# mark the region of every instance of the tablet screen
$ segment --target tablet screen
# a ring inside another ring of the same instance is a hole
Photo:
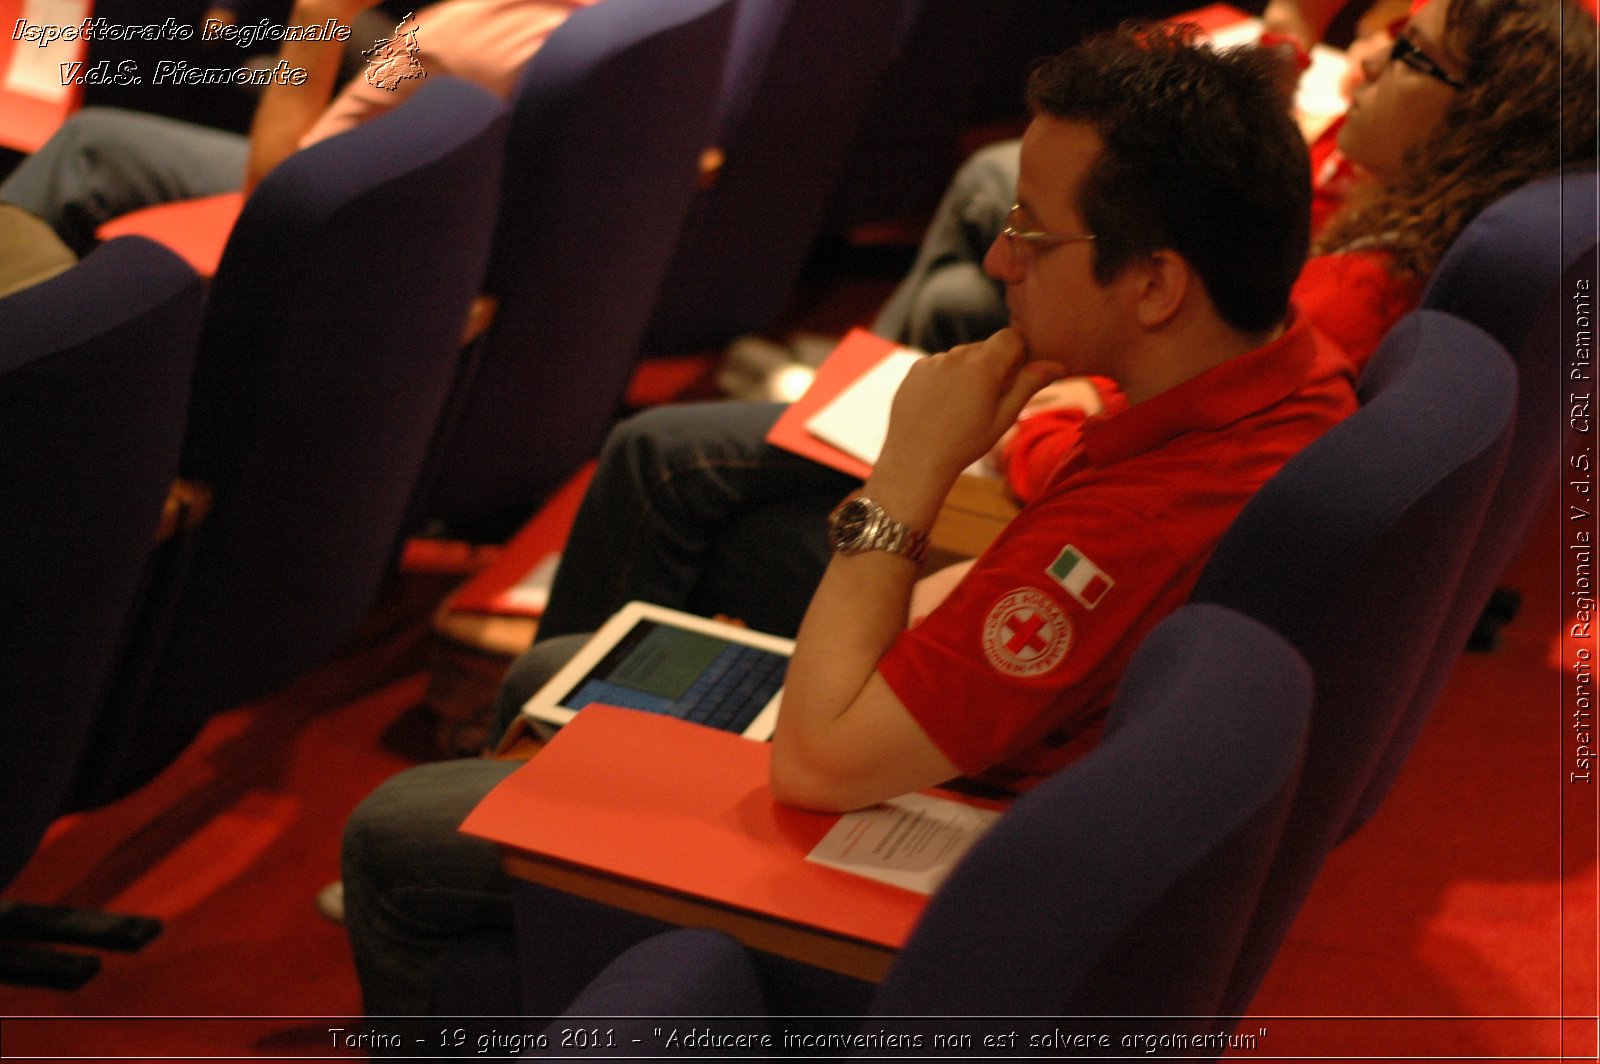
[[[562,706],[575,711],[596,702],[670,715],[741,732],[781,688],[787,661],[786,655],[641,618],[561,700]]]

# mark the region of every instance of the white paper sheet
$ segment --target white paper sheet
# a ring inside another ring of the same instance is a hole
[[[516,607],[541,614],[547,604],[554,577],[561,557],[558,551],[546,555],[516,584],[504,592],[505,600]]]
[[[86,42],[80,39],[71,41],[57,39],[42,48],[32,41],[15,43],[3,85],[5,90],[53,103],[64,100],[72,89],[62,83],[62,65],[85,59],[87,52]],[[25,0],[19,17],[33,25],[66,27],[79,25],[89,14],[89,0]],[[9,34],[15,27],[0,27]]]
[[[999,817],[999,812],[914,792],[866,810],[845,814],[807,856],[810,861],[921,893],[931,894],[971,846]]]
[[[825,442],[870,465],[876,462],[885,441],[891,404],[895,393],[913,364],[922,356],[907,349],[896,349],[870,370],[842,391],[806,423],[807,429]]]

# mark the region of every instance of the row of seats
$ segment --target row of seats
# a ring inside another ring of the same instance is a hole
[[[748,212],[774,199],[753,194],[798,164],[773,119],[819,94],[819,70],[793,57],[843,17],[821,0],[614,0],[574,16],[531,65],[508,111],[477,88],[440,78],[395,113],[293,157],[251,196],[206,299],[180,263],[142,240],[114,241],[58,280],[0,303],[8,418],[5,550],[10,609],[2,644],[19,741],[6,744],[2,884],[14,876],[53,816],[113,799],[153,777],[216,711],[284,683],[332,652],[369,608],[401,538],[422,517],[529,507],[596,446],[647,334],[692,336],[684,309],[759,315],[727,298],[774,259],[797,271],[806,239],[778,255],[773,226],[753,225],[732,194],[744,189]],[[1347,638],[1307,611],[1339,574],[1302,565],[1304,545],[1290,540],[1269,566],[1252,546],[1232,571],[1222,559],[1196,597],[1242,608],[1288,636],[1332,691],[1371,683],[1370,659],[1349,652]],[[1296,829],[1310,866],[1379,801],[1460,645],[1451,634],[1395,663],[1386,703],[1414,709],[1355,743],[1370,785],[1338,816],[1316,807]],[[1498,574],[1527,520],[1527,475],[1553,476],[1554,410],[1526,409],[1513,447],[1528,463],[1494,498],[1496,546],[1475,573]],[[215,501],[205,521],[152,555],[148,537],[167,485],[178,472],[205,480]],[[882,21],[849,68],[877,70],[919,6],[869,5]],[[1488,585],[1461,589],[1454,605],[1402,627],[1429,632],[1474,616]],[[484,292],[499,304],[486,333],[463,351],[460,326]],[[723,143],[727,161],[711,186],[696,193],[701,147]],[[1429,301],[1479,310],[1479,294],[1450,296],[1442,267]],[[1556,351],[1552,337],[1501,337],[1522,355]],[[787,219],[806,194],[820,213],[827,198],[802,182],[780,204]],[[1395,599],[1408,610],[1435,606],[1426,588]],[[1554,389],[1522,389],[1522,404],[1554,402]],[[1394,587],[1405,588],[1418,567],[1396,564]],[[1422,422],[1408,416],[1387,430],[1399,438]],[[1306,500],[1290,494],[1283,511],[1303,516]],[[1425,316],[1409,329],[1450,330]],[[1392,386],[1377,373],[1368,392]]]
[[[1129,662],[1102,746],[1015,803],[939,889],[881,987],[871,988],[746,949],[717,931],[682,930],[521,884],[518,942],[484,939],[462,944],[441,974],[436,1000],[439,1013],[604,1016],[618,1039],[651,1039],[650,1027],[608,1017],[840,1014],[862,1018],[845,1030],[881,1031],[888,1016],[922,1016],[915,1030],[960,1033],[959,1016],[1160,1016],[1154,1032],[1211,1034],[1244,1013],[1329,852],[1371,816],[1389,790],[1491,590],[1551,488],[1561,453],[1561,374],[1575,338],[1563,297],[1594,289],[1596,176],[1592,170],[1542,179],[1487,210],[1451,248],[1417,310],[1392,329],[1360,382],[1361,409],[1288,463],[1248,504],[1209,562],[1189,604],[1155,630]]]
[[[268,693],[328,658],[369,611],[405,537],[431,518],[487,527],[524,516],[599,447],[642,348],[715,343],[768,324],[797,278],[873,94],[901,41],[942,6],[934,0],[614,0],[575,12],[530,63],[507,105],[470,83],[435,77],[397,110],[295,154],[266,177],[244,205],[208,289],[168,251],[136,236],[106,242],[70,272],[0,302],[0,399],[5,405],[0,556],[6,558],[0,672],[8,679],[0,772],[0,886],[14,878],[54,816],[118,799],[156,776],[219,710]],[[163,500],[178,476],[204,485],[205,518],[152,551]],[[720,169],[701,165],[708,144],[719,147]]]

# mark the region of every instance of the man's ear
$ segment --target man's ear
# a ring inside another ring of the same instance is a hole
[[[1183,257],[1171,249],[1160,249],[1151,254],[1142,261],[1129,266],[1135,286],[1135,308],[1141,325],[1148,329],[1158,328],[1165,325],[1177,315],[1189,293],[1190,285],[1199,282],[1191,267]]]

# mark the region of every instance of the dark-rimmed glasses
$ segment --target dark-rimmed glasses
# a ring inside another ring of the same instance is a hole
[[[1389,30],[1394,39],[1389,56],[1390,62],[1401,62],[1414,70],[1429,76],[1458,91],[1467,88],[1466,83],[1452,75],[1435,60],[1424,52],[1413,39],[1405,35],[1406,21],[1402,19],[1390,25]]]

